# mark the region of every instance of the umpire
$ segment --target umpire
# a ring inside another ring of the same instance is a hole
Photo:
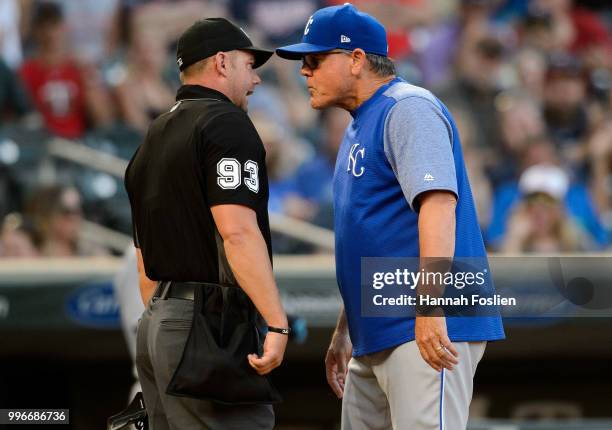
[[[279,398],[264,376],[281,364],[287,343],[288,323],[272,273],[270,231],[267,211],[268,189],[264,147],[246,112],[249,95],[261,81],[254,70],[266,62],[273,52],[255,48],[244,31],[223,18],[209,18],[197,22],[184,32],[178,42],[177,60],[182,82],[173,107],[152,122],[144,142],[131,160],[125,175],[125,183],[131,204],[142,299],[146,307],[138,327],[137,364],[151,429],[271,429],[275,425],[272,404]],[[249,318],[247,326],[239,319],[245,315]]]

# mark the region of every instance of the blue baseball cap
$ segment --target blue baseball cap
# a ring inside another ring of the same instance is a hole
[[[388,46],[385,28],[376,19],[369,15],[360,11],[348,2],[343,5],[327,7],[318,10],[307,21],[301,43],[281,47],[276,50],[276,54],[284,59],[298,60],[307,54],[326,52],[335,49],[342,49],[353,50],[361,47],[365,52],[384,56],[388,56]]]

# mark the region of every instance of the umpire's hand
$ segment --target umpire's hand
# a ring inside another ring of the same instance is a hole
[[[344,389],[348,368],[348,363],[352,354],[352,344],[348,332],[342,331],[341,332],[335,331],[325,358],[326,376],[328,383],[333,391],[340,400],[343,396]]]
[[[257,354],[249,354],[248,357],[249,364],[253,367],[258,374],[263,375],[267,374],[277,367],[282,363],[288,339],[288,336],[283,334],[272,332],[268,332],[264,341],[263,354],[260,358]]]

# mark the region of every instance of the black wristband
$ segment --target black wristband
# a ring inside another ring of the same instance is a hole
[[[291,332],[291,328],[279,328],[271,326],[268,326],[268,331],[271,332],[277,333],[289,336],[290,332]]]

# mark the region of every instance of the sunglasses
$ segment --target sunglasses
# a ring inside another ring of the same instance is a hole
[[[311,71],[313,71],[317,69],[325,58],[326,56],[336,54],[347,54],[349,55],[353,52],[346,50],[336,50],[338,51],[333,51],[321,53],[313,55],[306,55],[302,57],[302,68],[305,68]]]

